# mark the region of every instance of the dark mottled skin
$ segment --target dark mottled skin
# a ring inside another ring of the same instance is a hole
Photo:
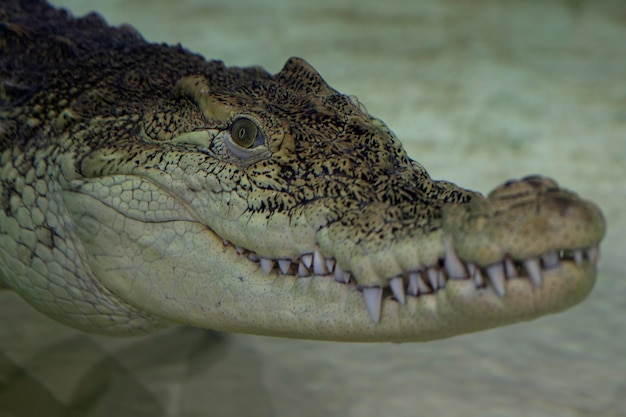
[[[11,2],[2,6],[2,16],[12,16],[2,23],[0,41],[4,55],[0,63],[0,78],[3,84],[1,105],[19,111],[4,126],[3,148],[17,139],[22,143],[40,132],[52,138],[67,131],[77,131],[95,117],[112,117],[126,118],[152,111],[155,103],[189,107],[188,115],[196,115],[196,126],[188,120],[167,120],[173,115],[164,111],[154,114],[156,130],[148,132],[156,141],[165,140],[180,131],[209,124],[198,112],[194,105],[184,99],[171,98],[172,87],[184,76],[200,74],[208,80],[214,94],[250,107],[250,95],[266,102],[263,109],[287,123],[295,142],[294,155],[298,157],[303,169],[282,169],[282,174],[286,182],[301,181],[308,184],[322,178],[333,183],[314,186],[293,194],[300,201],[307,201],[307,194],[318,196],[321,189],[330,197],[336,197],[354,182],[354,171],[359,171],[358,179],[365,184],[374,184],[372,196],[394,203],[401,199],[423,198],[429,201],[437,195],[444,201],[464,199],[463,193],[457,191],[440,196],[441,189],[428,184],[420,188],[422,171],[406,178],[406,196],[390,194],[395,188],[379,180],[406,170],[411,163],[398,143],[382,144],[374,137],[378,132],[358,120],[351,124],[350,113],[363,114],[349,99],[333,90],[315,73],[309,74],[295,62],[288,63],[283,71],[274,76],[259,68],[226,68],[221,61],[208,61],[181,48],[147,43],[130,25],[112,29],[99,15],[93,13],[81,18],[75,18],[63,10],[57,10],[40,1]],[[87,145],[97,147],[122,137],[136,136],[139,128],[131,122],[117,128],[116,135],[93,137]],[[358,169],[364,159],[370,158],[373,153],[380,156],[366,171]],[[53,123],[64,110],[72,115],[63,123]],[[22,122],[30,118],[40,121],[35,127]],[[319,152],[324,152],[325,166],[313,163],[321,158]],[[362,137],[356,144],[343,138]],[[347,152],[354,156],[351,161],[344,158]],[[317,100],[311,94],[323,97],[323,103]],[[375,188],[380,184],[386,188],[380,192]]]

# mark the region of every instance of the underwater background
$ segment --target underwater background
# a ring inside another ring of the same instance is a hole
[[[621,0],[498,1],[494,0],[304,0],[135,1],[55,0],[78,16],[95,9],[111,24],[131,23],[150,41],[180,43],[194,52],[238,66],[261,65],[274,74],[292,54],[307,59],[339,92],[357,96],[372,114],[383,119],[404,143],[410,155],[424,165],[433,177],[486,193],[506,179],[537,173],[555,178],[560,184],[601,205],[609,228],[602,246],[601,268],[595,290],[585,302],[565,312],[526,323],[435,342],[396,345],[328,343],[239,335],[227,335],[201,330],[177,328],[144,338],[111,339],[83,334],[58,324],[37,313],[12,293],[0,293],[0,417],[115,416],[377,417],[382,416],[495,417],[626,417],[626,3]]]

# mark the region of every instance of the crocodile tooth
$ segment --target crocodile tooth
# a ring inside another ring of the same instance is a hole
[[[592,264],[597,265],[597,264],[599,260],[599,247],[595,246],[588,249],[587,254],[588,259],[589,259]]]
[[[405,304],[405,294],[403,281],[401,277],[391,278],[389,285],[394,296],[398,301],[401,304]]]
[[[341,268],[337,262],[335,266],[334,273],[335,281],[342,283],[347,283],[344,279],[344,272]]]
[[[310,273],[306,266],[305,266],[302,262],[298,264],[298,276],[304,277],[305,276],[309,276],[310,274]]]
[[[469,262],[466,264],[466,268],[468,272],[470,278],[474,276],[474,273],[476,270],[477,269],[475,264]]]
[[[278,259],[278,263],[280,271],[284,274],[286,275],[289,274],[289,270],[291,265],[291,260],[285,259]]]
[[[433,292],[435,290],[431,290],[426,283],[422,274],[420,274],[420,278],[418,282],[418,288],[420,292],[420,294],[425,294]]]
[[[319,275],[324,275],[328,274],[328,271],[326,267],[326,261],[322,254],[317,250],[314,252],[313,259],[313,268],[314,274]]]
[[[313,254],[306,254],[301,256],[301,262],[306,268],[310,268],[312,264],[313,260]]]
[[[533,258],[531,258],[524,261],[523,264],[528,274],[529,279],[533,283],[535,287],[540,287],[542,280],[541,269],[538,260]]]
[[[504,265],[501,263],[496,263],[486,267],[486,271],[489,279],[495,291],[500,297],[504,297],[505,293],[505,284]]]
[[[513,262],[510,258],[506,257],[504,262],[506,277],[509,278],[516,278],[519,276],[516,268]]]
[[[549,252],[543,255],[542,254],[542,259],[544,267],[548,269],[554,268],[559,266],[559,257],[557,253],[555,252]]]
[[[326,260],[326,267],[328,271],[328,273],[332,273],[334,270],[336,262],[333,258],[329,258],[327,259]]]
[[[438,277],[438,287],[441,289],[445,288],[446,282],[446,278],[443,270],[438,270],[437,279]]]
[[[265,273],[265,274],[269,274],[272,270],[274,268],[275,262],[274,260],[265,258],[261,258],[260,260],[260,264],[261,268]]]
[[[258,262],[260,258],[259,259],[258,255],[252,252],[250,252],[247,257],[250,260],[256,262]]]
[[[367,309],[371,318],[374,323],[378,323],[380,319],[380,315],[382,296],[382,292],[383,292],[381,287],[367,287],[363,289],[363,294]]]
[[[408,288],[407,290],[409,294],[413,296],[417,296],[419,294],[420,290],[419,281],[421,281],[420,271],[415,271],[417,272],[412,272],[408,274],[409,283]]]
[[[474,272],[472,275],[475,285],[478,288],[482,288],[485,284],[484,278],[480,268],[476,268],[474,265]]]
[[[438,276],[437,278],[438,273],[436,269],[433,267],[427,269],[427,274],[428,280],[434,292],[438,289]]]
[[[224,246],[228,246],[229,245],[229,241],[228,241],[225,239],[223,239],[223,244]]]
[[[573,250],[573,257],[576,264],[576,265],[580,266],[582,264],[583,260],[583,251],[579,249],[575,249],[577,250]]]
[[[345,284],[349,284],[351,276],[350,272],[342,270],[338,263],[336,263],[334,273],[335,281]]]
[[[459,279],[466,278],[467,274],[462,262],[451,243],[447,240],[445,243],[445,253],[444,266],[450,279]]]
[[[235,246],[235,248],[238,254],[240,255],[244,254],[245,250],[245,249],[239,246]]]

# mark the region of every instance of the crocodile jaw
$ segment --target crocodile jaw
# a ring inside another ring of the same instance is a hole
[[[506,279],[497,287],[484,272],[480,280],[476,272],[480,269],[472,263],[462,263],[467,277],[457,276],[446,260],[457,256],[449,246],[452,236],[437,232],[429,237],[432,246],[441,248],[439,269],[447,277],[438,289],[412,294],[407,290],[401,301],[397,291],[386,289],[374,311],[364,295],[373,287],[363,287],[354,276],[343,284],[335,273],[315,274],[311,264],[305,274],[298,273],[297,262],[284,274],[276,263],[268,270],[257,255],[227,243],[203,224],[189,219],[164,222],[148,222],[130,218],[87,194],[66,192],[64,196],[76,225],[76,230],[90,257],[90,267],[101,283],[115,294],[122,295],[126,302],[165,320],[182,324],[225,331],[308,339],[368,342],[387,341],[402,342],[438,339],[531,319],[568,308],[584,299],[593,287],[596,275],[597,251],[593,249],[573,255],[547,266],[540,260],[540,283],[522,274]],[[185,210],[177,206],[178,216]]]
[[[117,246],[96,247],[91,241],[92,268],[101,281],[115,293],[124,295],[126,301],[162,318],[187,325],[224,331],[307,339],[364,342],[391,341],[396,342],[423,341],[448,337],[530,319],[565,309],[581,301],[592,289],[596,275],[595,265],[586,259],[581,267],[570,261],[561,262],[558,268],[544,270],[542,286],[538,289],[527,279],[506,280],[506,295],[500,298],[491,286],[477,289],[472,280],[448,280],[444,289],[417,297],[407,296],[404,306],[390,295],[383,297],[379,323],[372,320],[361,292],[355,286],[342,284],[327,276],[298,277],[264,273],[258,263],[248,261],[197,223],[180,222],[168,226],[173,238],[167,242],[169,254],[143,252],[153,261],[140,269],[118,265],[107,255],[96,255],[109,247],[128,248],[138,236],[129,236],[131,240],[99,241]],[[154,236],[163,236],[163,231],[153,230]],[[190,235],[194,235],[192,248],[187,240]],[[126,230],[133,229],[126,220]],[[168,276],[174,272],[175,280]]]

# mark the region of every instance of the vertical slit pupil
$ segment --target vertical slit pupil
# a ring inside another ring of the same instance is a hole
[[[232,136],[236,143],[240,146],[247,148],[251,147],[255,142],[257,135],[258,129],[255,124],[251,121],[246,119],[240,119],[234,122],[232,130]]]

